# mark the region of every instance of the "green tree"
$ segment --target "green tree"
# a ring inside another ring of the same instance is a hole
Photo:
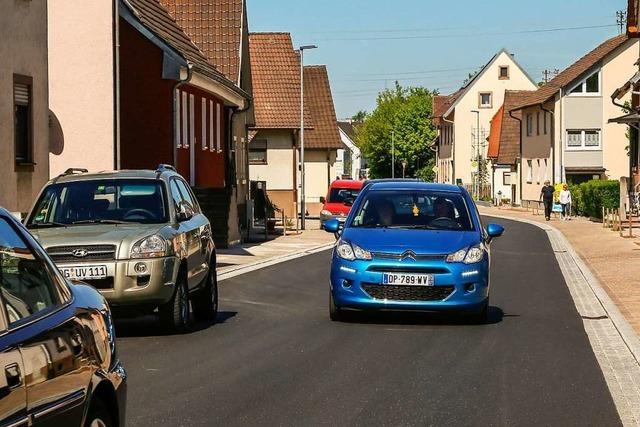
[[[354,124],[359,124],[364,122],[367,116],[367,112],[363,110],[361,110],[352,116],[352,120]]]
[[[417,177],[427,180],[434,180],[435,153],[430,149],[437,132],[429,119],[432,113],[432,97],[435,93],[420,87],[412,87],[404,88],[396,82],[395,88],[383,91],[378,96],[376,109],[367,115],[362,125],[358,126],[356,137],[356,142],[369,162],[371,178],[386,178],[391,177],[392,145],[392,135],[395,139],[395,163],[394,168],[396,177],[402,177],[402,162],[405,161],[407,166],[405,171],[406,177]]]

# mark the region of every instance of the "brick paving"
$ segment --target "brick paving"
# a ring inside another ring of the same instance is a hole
[[[561,231],[595,276],[638,335],[640,335],[640,229],[634,230],[635,238],[621,238],[619,233],[603,228],[602,224],[594,222],[584,218],[574,218],[570,221],[564,221],[554,218],[549,222],[552,226]],[[480,207],[481,214],[496,214],[546,223],[542,215],[536,215],[519,208],[490,208]]]

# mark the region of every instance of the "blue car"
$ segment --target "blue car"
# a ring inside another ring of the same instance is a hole
[[[345,310],[388,310],[449,311],[464,312],[480,322],[486,321],[489,304],[490,272],[490,241],[504,233],[504,227],[491,223],[484,229],[474,202],[466,190],[459,186],[410,181],[388,180],[369,183],[363,188],[343,226],[336,219],[325,223],[326,231],[336,233],[338,240],[333,251],[331,271],[330,316],[331,320],[341,320]]]

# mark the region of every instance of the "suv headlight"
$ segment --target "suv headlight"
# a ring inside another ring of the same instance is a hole
[[[131,250],[131,259],[150,258],[157,258],[167,256],[167,242],[161,235],[152,235],[140,240],[134,244]]]
[[[353,260],[357,259],[362,260],[371,260],[372,258],[371,252],[368,251],[354,244],[353,245],[345,241],[339,240],[337,247],[337,253],[339,257],[348,260]]]
[[[463,262],[466,264],[470,264],[477,263],[483,260],[485,252],[484,246],[480,245],[478,246],[474,246],[467,250],[466,248],[458,251],[447,256],[446,261],[449,263],[458,263]]]

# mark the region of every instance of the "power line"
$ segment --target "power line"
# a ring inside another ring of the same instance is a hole
[[[560,73],[559,69],[556,68],[552,70],[547,69],[543,70],[542,75],[543,73],[543,80],[545,84],[547,83],[555,77]]]
[[[405,36],[379,37],[345,38],[325,38],[315,39],[318,41],[365,41],[388,40],[410,40],[433,39],[466,38],[470,37],[493,36],[509,35],[526,34],[545,33],[569,31],[574,31],[606,28],[617,27],[617,24],[607,24],[603,25],[582,26],[572,27],[544,28],[539,29],[525,30],[504,32],[482,33],[473,33],[441,35],[427,35]]]

